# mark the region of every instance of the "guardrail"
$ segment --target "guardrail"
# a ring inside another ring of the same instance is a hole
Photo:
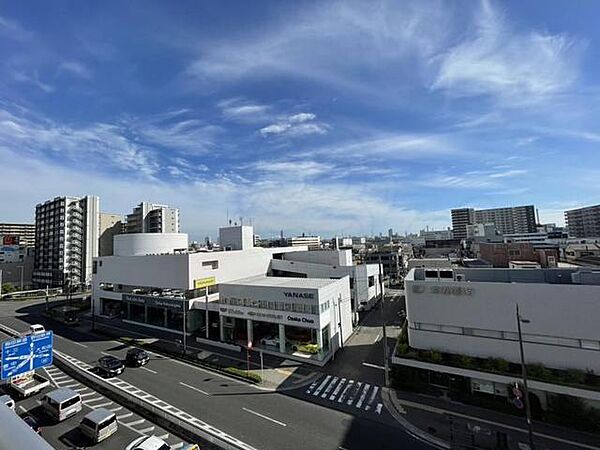
[[[212,449],[235,450],[256,450],[255,448],[225,433],[148,393],[143,391],[119,378],[105,379],[90,371],[91,366],[59,351],[54,350],[54,365],[69,375],[87,385],[111,399],[129,408],[166,429],[175,433],[190,441],[202,442]],[[0,323],[0,330],[12,336],[20,336],[18,332]],[[124,385],[130,386],[135,394],[124,389]]]

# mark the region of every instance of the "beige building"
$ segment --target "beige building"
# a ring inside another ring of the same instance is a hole
[[[106,213],[100,213],[99,222],[99,256],[109,256],[113,255],[114,246],[113,241],[114,236],[122,233],[123,223],[123,215]]]

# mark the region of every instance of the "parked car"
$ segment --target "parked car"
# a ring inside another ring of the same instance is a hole
[[[119,359],[113,356],[103,356],[98,361],[98,365],[101,371],[105,373],[108,376],[112,377],[123,373],[125,366],[123,362]]]
[[[137,348],[133,348],[128,350],[126,356],[126,362],[129,366],[136,367],[143,366],[149,362],[149,354],[145,350]]]
[[[295,342],[291,344],[292,351],[297,351],[305,353],[314,354],[318,353],[319,352],[319,348],[318,344],[310,342]]]
[[[171,450],[171,446],[157,436],[143,436],[136,439],[129,444],[126,448],[126,450]]]
[[[260,339],[260,341],[261,345],[279,347],[280,343],[280,341],[278,336],[266,336]]]
[[[30,415],[26,415],[28,416],[23,417],[24,422],[35,432],[38,434],[42,433],[41,432],[41,428],[38,423],[36,419],[32,416]]]

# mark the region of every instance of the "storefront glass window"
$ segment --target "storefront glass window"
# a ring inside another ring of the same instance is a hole
[[[149,305],[148,312],[147,323],[155,326],[164,327],[164,308],[150,307]]]
[[[329,325],[326,325],[322,330],[322,338],[323,346],[322,350],[324,354],[325,354],[329,353],[330,349],[330,329]]]
[[[134,321],[144,323],[145,321],[145,306],[143,305],[135,304],[131,303],[130,305],[129,303],[129,314],[128,319]]]
[[[117,300],[101,298],[102,306],[101,311],[101,315],[111,318],[121,317],[121,311],[123,306],[125,306],[122,301]]]
[[[173,330],[182,331],[183,325],[183,313],[180,311],[171,309],[167,309],[167,328]]]

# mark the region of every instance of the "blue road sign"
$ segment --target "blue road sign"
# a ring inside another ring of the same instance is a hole
[[[52,364],[53,334],[51,330],[40,334],[26,336],[8,341],[2,342],[2,357],[0,375],[2,380],[31,371],[44,366]]]

